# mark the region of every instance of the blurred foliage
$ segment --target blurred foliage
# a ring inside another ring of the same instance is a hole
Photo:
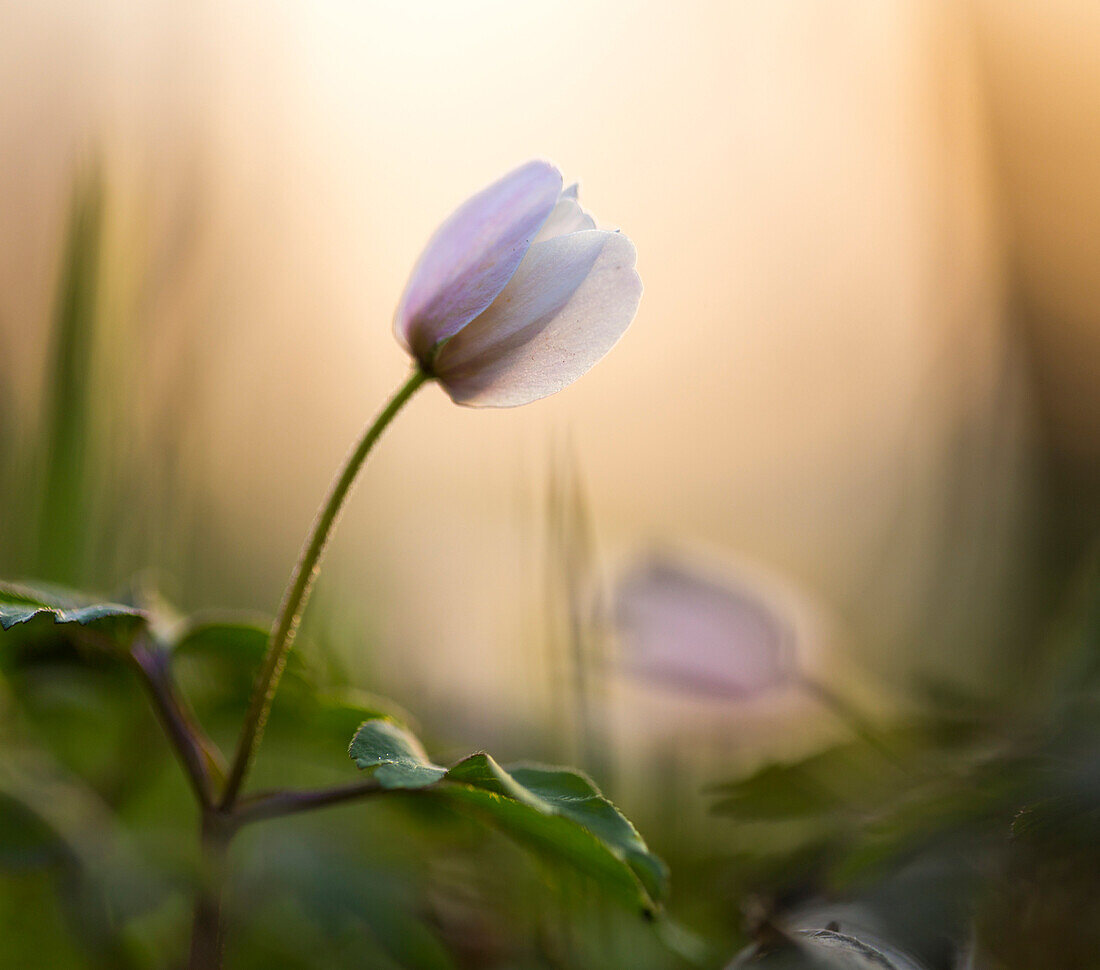
[[[714,811],[736,823],[738,849],[728,861],[741,891],[760,900],[768,916],[763,925],[805,929],[835,923],[850,933],[889,940],[929,968],[1089,968],[1100,959],[1100,669],[1097,665],[1100,572],[1093,566],[1066,613],[1048,670],[1034,677],[1028,694],[997,705],[936,686],[923,689],[920,713],[881,733],[876,743],[843,742],[796,761],[772,764],[714,789]]]
[[[264,629],[244,620],[159,621],[129,605],[70,608],[46,604],[23,586],[0,591],[0,612],[9,628],[0,640],[0,667],[6,680],[5,770],[0,771],[0,864],[13,882],[50,872],[76,951],[70,962],[50,965],[171,966],[165,955],[184,952],[187,906],[182,904],[197,883],[195,810],[159,736],[123,646],[112,638],[120,632],[127,640],[140,623],[147,637],[152,629],[174,629],[170,641],[161,641],[206,724],[231,739],[248,700],[251,678],[267,638]],[[379,811],[374,804],[347,806],[338,824],[304,817],[273,826],[284,838],[246,834],[230,899],[233,932],[228,966],[315,966],[319,950],[328,965],[438,967],[493,964],[466,963],[461,952],[472,941],[462,927],[447,921],[492,922],[480,905],[425,897],[424,866],[443,864],[458,830],[468,853],[485,839],[432,798],[426,806],[402,801],[404,812]],[[510,775],[482,754],[463,760],[449,772],[439,767],[427,783],[554,863],[550,868],[512,871],[504,863],[484,891],[507,892],[495,884],[528,885],[520,899],[536,899],[538,881],[564,905],[598,883],[651,910],[664,894],[662,864],[648,852],[634,828],[580,774],[554,769],[516,768]],[[393,706],[349,689],[321,689],[298,662],[291,663],[263,751],[281,786],[336,782],[347,770],[346,738],[363,722],[352,753],[362,768],[375,768],[364,745],[376,726],[387,725],[398,737],[412,737],[383,716],[395,714]],[[484,929],[503,962],[528,948],[518,922]],[[662,949],[635,915],[632,934],[644,948]],[[474,869],[462,895],[480,894]],[[562,862],[592,879],[563,875]],[[50,603],[71,603],[73,598],[56,593]],[[545,946],[568,948],[545,933]],[[408,788],[399,777],[383,787]],[[433,783],[446,774],[445,788]]]

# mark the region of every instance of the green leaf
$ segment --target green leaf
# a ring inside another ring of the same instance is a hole
[[[263,618],[246,617],[193,619],[186,625],[171,648],[173,662],[185,677],[194,677],[199,691],[215,690],[228,703],[239,702],[247,705],[254,678],[262,663],[267,650],[270,631],[269,625]],[[280,694],[308,684],[308,676],[299,654],[292,652],[287,657]]]
[[[82,645],[92,641],[95,646],[119,647],[124,651],[138,634],[146,627],[147,619],[144,612],[133,607],[112,603],[96,603],[83,594],[49,587],[32,587],[22,584],[0,583],[0,629],[25,642],[54,634],[64,634],[71,639],[79,639]],[[81,629],[95,635],[91,637],[78,637]],[[71,631],[57,630],[57,626],[72,626]]]
[[[419,741],[410,733],[392,721],[380,719],[368,721],[360,727],[349,749],[349,754],[360,768],[369,772],[386,789],[417,789],[429,786],[441,780],[448,774],[447,769],[432,764]]]
[[[769,764],[740,782],[725,787],[726,797],[715,803],[712,809],[715,813],[731,815],[745,821],[763,820],[770,821],[828,814],[839,808],[836,794],[826,789],[809,773],[796,766],[784,764]]]
[[[174,641],[168,644],[173,670],[182,691],[189,699],[199,718],[207,727],[237,725],[247,709],[255,678],[267,649],[269,631],[267,623],[262,618],[238,617],[197,617],[183,625]],[[303,692],[297,689],[304,675],[300,659],[291,652],[280,688],[276,708],[283,708],[290,695]]]
[[[259,618],[247,617],[226,618],[200,618],[192,620],[182,631],[172,647],[174,656],[215,656],[230,662],[240,660],[250,664],[258,664],[265,653],[270,630]]]
[[[473,754],[448,769],[431,762],[419,741],[406,730],[388,719],[364,722],[353,739],[349,753],[358,766],[372,775],[385,789],[433,793],[466,808],[523,845],[584,872],[651,917],[656,913],[667,894],[667,873],[664,864],[650,852],[636,829],[584,775],[568,769],[523,764],[506,770],[485,753]]]
[[[268,646],[270,624],[259,617],[197,619],[186,625],[172,646],[173,666],[187,695],[200,707],[239,719],[248,704],[255,676],[261,665]],[[396,703],[375,695],[348,688],[321,689],[314,683],[299,653],[290,652],[268,728],[270,733],[285,727],[301,738],[305,733],[330,740],[335,736],[347,736],[366,720],[389,716],[404,723],[409,719]]]
[[[912,782],[904,769],[861,741],[843,742],[795,761],[769,763],[743,778],[713,787],[711,791],[722,796],[711,808],[714,813],[732,816],[743,822],[778,822],[827,817],[833,815],[861,816]]]
[[[21,801],[0,789],[0,871],[17,871],[51,865],[65,859],[67,854],[63,840],[53,827]]]

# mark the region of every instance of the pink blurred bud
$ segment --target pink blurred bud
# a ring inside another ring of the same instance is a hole
[[[513,407],[550,395],[578,379],[611,349],[635,316],[641,295],[641,281],[634,268],[636,255],[632,242],[620,233],[596,229],[593,219],[578,205],[576,185],[563,190],[561,172],[545,161],[528,162],[463,203],[436,231],[411,273],[395,317],[395,333],[402,344],[443,387],[456,403],[473,406]]]
[[[698,694],[744,700],[791,681],[795,675],[794,630],[764,598],[746,584],[719,581],[661,557],[655,557],[631,570],[618,585],[615,601],[615,619],[621,640],[621,665],[628,673],[661,685],[686,689]]]

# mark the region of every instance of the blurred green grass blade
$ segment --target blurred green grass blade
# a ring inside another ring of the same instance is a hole
[[[431,762],[417,738],[389,720],[374,720],[363,723],[352,742],[349,753],[358,766],[376,778],[383,787],[394,790],[431,792],[465,808],[518,842],[552,861],[564,863],[590,876],[616,896],[651,917],[657,913],[667,893],[667,874],[664,864],[650,852],[636,829],[583,774],[567,769],[525,765],[505,769],[484,753],[473,754],[447,769]]]
[[[72,583],[81,582],[88,537],[86,499],[89,420],[93,392],[91,363],[96,336],[103,213],[103,189],[97,170],[78,181],[74,194],[59,275],[52,330],[52,353],[44,385],[44,414],[41,504],[39,510],[36,572],[57,581]]]

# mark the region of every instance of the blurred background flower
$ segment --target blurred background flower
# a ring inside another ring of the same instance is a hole
[[[635,565],[618,586],[615,607],[616,625],[625,642],[620,662],[626,672],[668,687],[735,700],[749,700],[796,678],[795,634],[784,617],[769,607],[758,590],[732,580],[723,582],[656,555]]]

